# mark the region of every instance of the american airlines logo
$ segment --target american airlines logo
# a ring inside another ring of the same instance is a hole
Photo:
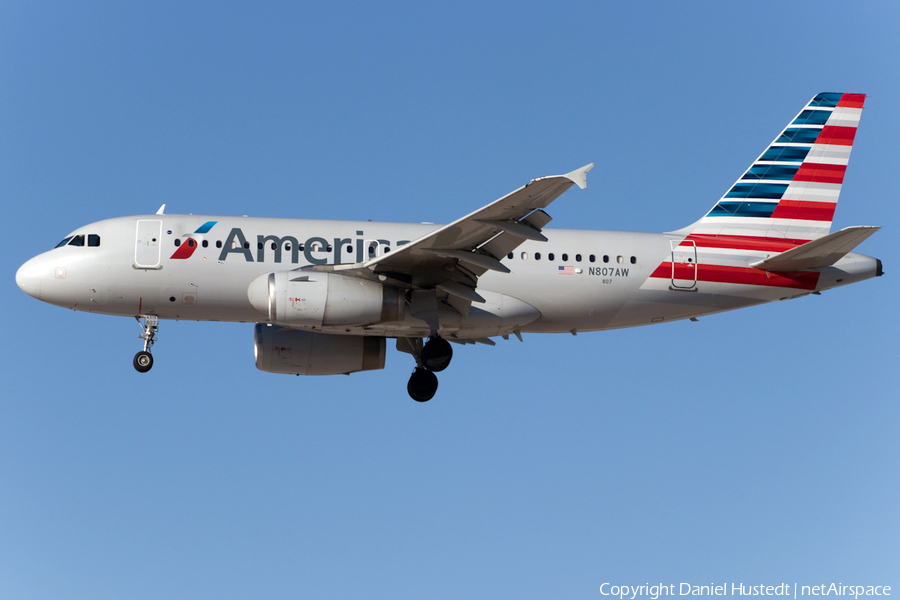
[[[176,250],[170,258],[173,259],[186,259],[191,257],[199,245],[198,241],[192,237],[188,237]],[[202,235],[208,233],[217,222],[218,221],[208,221],[199,227],[193,234]]]

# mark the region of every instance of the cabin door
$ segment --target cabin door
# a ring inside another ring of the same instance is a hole
[[[161,228],[162,222],[159,220],[137,220],[135,256],[135,266],[147,269],[157,268],[160,263],[161,241]]]
[[[698,265],[696,244],[694,240],[670,240],[671,248],[671,255],[672,273],[671,278],[672,284],[672,288],[678,290],[692,290],[696,289]]]

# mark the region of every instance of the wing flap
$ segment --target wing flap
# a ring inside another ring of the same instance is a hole
[[[843,229],[839,231],[796,247],[769,258],[750,264],[754,268],[772,272],[805,270],[826,267],[834,264],[861,243],[880,229],[880,227],[866,226],[856,226]]]
[[[540,230],[553,219],[542,209],[537,209],[521,220],[521,222],[527,224],[535,229]]]
[[[514,221],[479,220],[479,222],[495,227],[503,232],[519,238],[536,241],[545,242],[549,240],[538,230],[526,223]]]
[[[484,270],[492,270],[504,273],[509,273],[510,269],[492,256],[478,252],[444,249],[428,249],[429,252],[445,258],[454,258],[465,264],[481,268]]]
[[[481,296],[472,288],[465,285],[449,279],[448,279],[436,285],[436,288],[449,294],[471,302],[485,303],[485,299]]]

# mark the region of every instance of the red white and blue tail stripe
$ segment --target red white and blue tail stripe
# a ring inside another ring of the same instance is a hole
[[[693,236],[736,236],[740,238],[766,238],[794,245],[819,238],[829,233],[865,98],[864,94],[822,93],[815,96],[728,191],[705,217],[685,230]],[[745,240],[749,245],[758,245],[761,240]]]
[[[834,214],[865,99],[864,94],[820,93],[813,98],[704,217],[689,227],[673,233],[684,238],[671,240],[672,255],[657,267],[645,285],[654,286],[670,279],[672,289],[695,289],[697,282],[815,290],[819,276],[818,271],[803,269],[795,271],[769,270],[754,267],[771,257],[829,235]]]

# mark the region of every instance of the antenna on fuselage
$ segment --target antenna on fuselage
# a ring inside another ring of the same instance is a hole
[[[165,203],[164,204],[163,203],[157,212],[155,213],[163,216],[166,205]]]

